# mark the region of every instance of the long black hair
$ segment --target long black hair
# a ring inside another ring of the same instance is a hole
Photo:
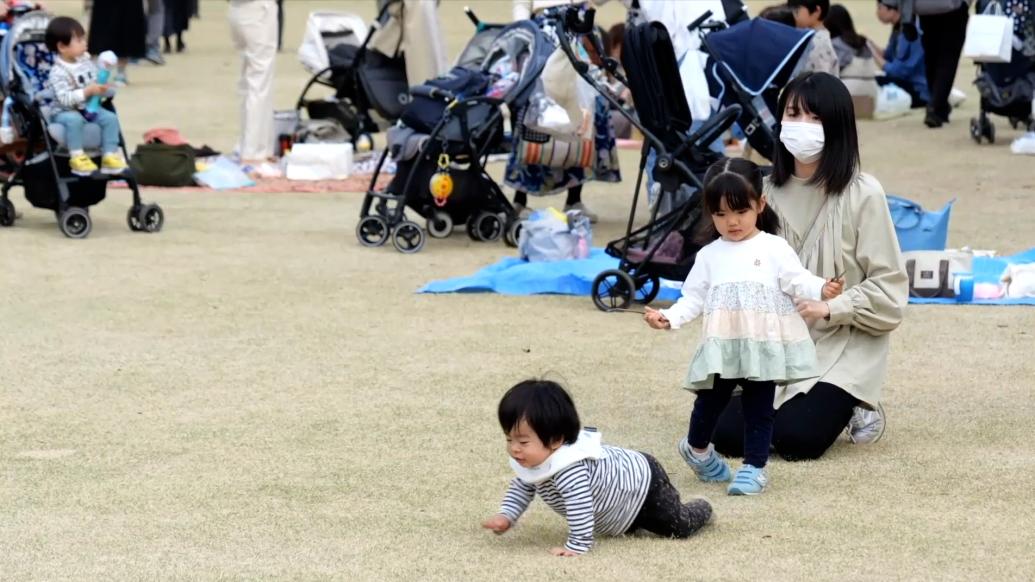
[[[728,158],[711,164],[705,175],[703,198],[704,208],[709,215],[719,212],[723,199],[730,210],[750,209],[753,203],[756,208],[762,204],[763,176],[760,166],[749,160],[741,158]],[[764,209],[758,214],[756,225],[759,230],[775,235],[779,234],[780,228],[779,218],[770,205],[766,204]],[[720,237],[711,219],[702,219],[697,237],[699,244],[706,244]]]
[[[858,139],[853,102],[847,89],[840,79],[827,73],[814,72],[803,74],[789,83],[780,96],[777,111],[781,118],[790,110],[793,114],[802,111],[816,115],[822,124],[825,140],[818,168],[808,183],[822,188],[828,195],[839,194],[846,190],[856,177],[860,164]],[[794,157],[779,140],[779,123],[776,134],[777,140],[773,162],[772,182],[777,186],[784,186],[794,174]]]
[[[840,4],[835,4],[830,7],[828,15],[824,21],[824,25],[829,31],[832,38],[840,38],[850,47],[858,51],[862,50],[867,45],[867,40],[865,36],[859,34],[856,30],[851,16],[846,7]]]

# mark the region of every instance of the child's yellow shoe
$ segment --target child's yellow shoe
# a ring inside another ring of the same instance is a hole
[[[102,156],[101,171],[105,174],[122,174],[127,168],[127,163],[121,154],[116,152],[105,154]]]
[[[71,157],[69,161],[71,172],[76,175],[83,176],[89,176],[98,170],[97,166],[86,153],[77,155]]]

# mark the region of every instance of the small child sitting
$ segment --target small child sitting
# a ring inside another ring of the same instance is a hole
[[[803,73],[812,72],[825,72],[835,76],[839,76],[840,68],[838,58],[833,46],[830,33],[823,24],[829,12],[830,6],[830,0],[788,0],[787,4],[793,11],[797,29],[813,29],[815,33],[810,43],[810,47],[805,57],[804,65],[799,72]]]
[[[705,499],[696,499],[684,504],[658,461],[649,454],[601,444],[599,432],[589,428],[580,431],[580,420],[572,399],[560,385],[551,381],[527,380],[512,387],[503,397],[498,407],[498,418],[506,437],[510,464],[516,474],[505,496],[498,514],[483,523],[483,527],[501,535],[513,526],[537,494],[556,512],[566,517],[570,531],[565,546],[550,549],[555,556],[573,556],[587,552],[593,546],[595,534],[620,535],[640,529],[671,538],[687,538],[706,524],[712,513],[711,505]]]
[[[87,52],[85,31],[79,22],[70,17],[56,17],[49,23],[45,35],[45,41],[48,49],[57,54],[47,82],[48,87],[53,91],[57,111],[49,121],[65,127],[65,142],[70,154],[70,165],[72,173],[83,176],[91,175],[98,170],[97,166],[83,150],[83,135],[85,124],[92,122],[100,126],[102,134],[101,143],[102,154],[101,171],[106,174],[119,174],[125,171],[127,164],[119,149],[120,126],[115,112],[100,107],[88,122],[85,116],[85,106],[92,96],[113,97],[114,91],[107,85],[96,84],[97,67]]]

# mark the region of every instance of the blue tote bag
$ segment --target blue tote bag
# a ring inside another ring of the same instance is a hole
[[[951,209],[955,199],[951,200],[940,211],[926,211],[918,204],[907,199],[887,194],[887,199],[891,216],[893,220],[901,251],[932,250],[945,250],[947,243],[947,238]]]

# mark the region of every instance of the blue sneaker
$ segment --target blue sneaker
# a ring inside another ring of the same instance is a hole
[[[731,472],[726,462],[715,452],[714,447],[710,445],[708,451],[708,456],[703,460],[695,457],[687,440],[683,438],[677,445],[678,450],[686,463],[695,473],[700,480],[706,482],[723,482],[731,480]]]
[[[768,479],[764,468],[758,468],[746,463],[737,472],[732,482],[728,488],[728,495],[757,495],[763,492],[767,485]]]

